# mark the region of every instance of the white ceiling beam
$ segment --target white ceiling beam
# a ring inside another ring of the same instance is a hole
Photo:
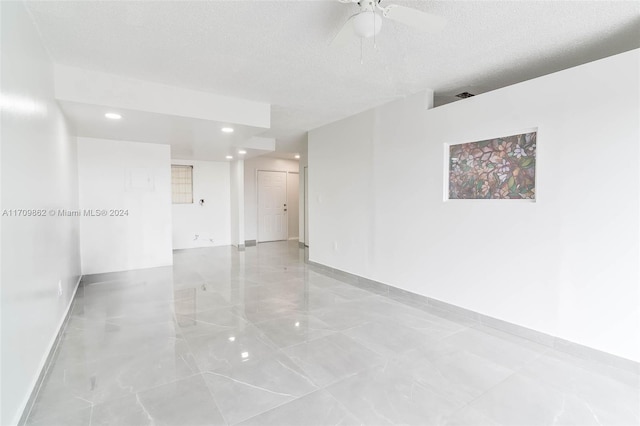
[[[55,96],[59,100],[164,114],[238,124],[264,128],[269,128],[271,123],[270,112],[270,104],[214,94],[207,92],[176,87],[72,67],[55,64]]]
[[[274,151],[276,148],[276,138],[271,138],[254,136],[237,144],[239,146],[250,149],[254,149],[266,151]]]

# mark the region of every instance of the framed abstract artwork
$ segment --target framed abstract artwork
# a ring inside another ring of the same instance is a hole
[[[448,176],[446,192],[446,199],[520,199],[536,200],[536,152],[537,130],[525,133],[473,142],[448,145]]]

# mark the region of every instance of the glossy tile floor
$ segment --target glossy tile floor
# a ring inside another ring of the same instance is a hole
[[[71,318],[27,423],[42,425],[194,425],[221,424],[266,425],[380,425],[403,424],[426,425],[525,425],[570,424],[639,425],[639,376],[582,360],[489,328],[453,320],[438,313],[418,310],[311,270],[296,243],[270,243],[252,247],[242,254],[230,247],[176,251],[174,267],[86,277],[74,303]]]

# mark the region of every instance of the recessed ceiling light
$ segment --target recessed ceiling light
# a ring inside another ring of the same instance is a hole
[[[118,120],[122,118],[123,117],[119,114],[115,113],[106,113],[105,116],[106,118],[114,120]]]
[[[224,158],[229,159],[233,159],[233,156],[229,155],[228,155]]]
[[[245,150],[239,150],[238,153],[239,154],[243,155],[247,153],[247,151]]]
[[[233,133],[234,131],[234,129],[230,127],[223,127],[221,130],[222,132],[227,133]]]
[[[296,159],[300,159],[300,155],[299,154],[295,154],[294,157]]]

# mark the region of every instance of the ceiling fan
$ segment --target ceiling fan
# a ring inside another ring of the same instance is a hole
[[[360,7],[360,11],[349,18],[332,41],[332,45],[342,45],[355,37],[368,38],[375,36],[379,33],[382,25],[382,17],[396,21],[422,31],[431,32],[436,32],[441,30],[446,24],[446,20],[441,17],[404,6],[392,4],[385,7],[380,5],[381,0],[338,0],[342,3],[355,3]]]

